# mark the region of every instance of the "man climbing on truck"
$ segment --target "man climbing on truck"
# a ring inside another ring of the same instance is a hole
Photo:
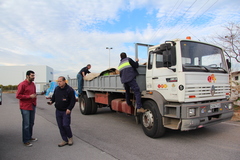
[[[83,78],[87,75],[85,74],[92,73],[88,70],[91,69],[91,65],[89,63],[87,66],[82,68],[78,73],[77,75],[78,83],[78,94],[81,95],[82,94],[83,80]]]
[[[143,113],[147,111],[143,108],[142,109],[141,97],[141,93],[138,85],[136,81],[136,76],[138,75],[138,71],[135,69],[139,67],[138,61],[140,61],[137,58],[135,63],[131,58],[127,57],[127,54],[124,52],[123,51],[120,55],[121,60],[120,61],[120,65],[119,63],[118,69],[120,73],[121,82],[124,84],[124,87],[126,91],[125,97],[126,95],[126,101],[129,106],[132,106],[132,102],[130,100],[130,87],[134,93],[136,100],[137,112],[139,113]]]

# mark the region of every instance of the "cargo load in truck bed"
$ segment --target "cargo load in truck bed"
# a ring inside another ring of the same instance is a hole
[[[119,73],[119,71],[115,68],[110,68],[106,70],[105,70],[100,73],[92,73],[86,74],[88,75],[84,77],[84,80],[89,81],[94,79],[100,76],[116,75],[120,74]]]
[[[84,80],[84,84],[83,89],[84,91],[89,90],[96,91],[100,91],[117,92],[125,92],[123,85],[121,82],[119,74],[111,75],[111,74],[104,76],[104,74],[101,76],[100,77],[101,73],[99,76],[89,81],[90,80]],[[140,91],[146,90],[146,66],[144,65],[139,65],[139,66],[137,69],[139,73],[139,74],[136,78],[136,80],[140,88]]]

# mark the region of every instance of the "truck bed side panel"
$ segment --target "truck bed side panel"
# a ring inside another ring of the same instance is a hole
[[[85,91],[89,90],[94,91],[111,92],[125,92],[125,90],[122,83],[121,84],[120,75],[109,75],[107,76],[101,76],[94,79],[90,81],[84,81],[84,83],[83,90]],[[146,90],[146,66],[142,65],[140,65],[138,69],[139,74],[136,78],[136,80],[140,88],[140,91]]]

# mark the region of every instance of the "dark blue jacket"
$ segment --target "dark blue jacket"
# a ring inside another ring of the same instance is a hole
[[[56,102],[55,103],[56,110],[57,109],[61,111],[66,111],[67,109],[72,110],[76,102],[75,94],[73,89],[67,84],[66,84],[64,88],[60,88],[58,85],[55,89],[53,95],[51,99],[52,103]]]
[[[131,58],[127,57],[128,58],[121,59],[118,69],[120,71],[120,75],[121,81],[122,83],[126,83],[131,81],[139,74],[137,70],[137,69],[139,66],[138,62],[134,62]]]
[[[91,73],[88,69],[88,67],[84,67],[79,71],[78,75],[79,73],[82,77],[83,76],[82,73],[83,71],[86,76],[87,73]]]

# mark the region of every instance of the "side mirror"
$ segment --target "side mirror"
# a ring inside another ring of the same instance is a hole
[[[228,58],[227,60],[226,58],[226,62],[229,70],[230,68],[231,70],[231,63]]]
[[[172,65],[171,61],[172,57],[170,52],[167,50],[168,51],[164,51],[163,54],[163,66],[166,67],[171,67]]]
[[[161,51],[164,51],[172,49],[171,48],[171,44],[169,43],[164,43],[166,44],[161,44],[159,48],[160,48]]]
[[[163,57],[164,67],[170,67],[176,65],[176,50],[175,46],[171,46],[171,44],[167,43],[165,45],[166,49],[167,50],[163,51]]]
[[[162,44],[153,51],[155,53],[159,54],[163,54],[163,51],[166,51],[171,49],[171,44],[169,43],[164,43],[166,44]]]

